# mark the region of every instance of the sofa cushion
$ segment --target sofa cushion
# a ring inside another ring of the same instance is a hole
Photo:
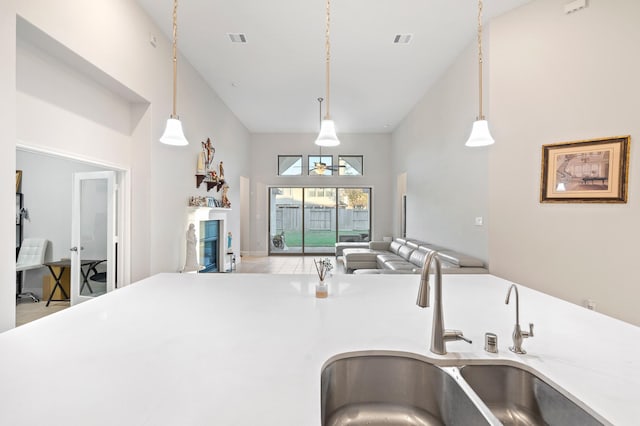
[[[395,271],[408,271],[415,272],[422,269],[417,267],[411,263],[406,261],[389,261],[384,263],[384,268]]]
[[[384,262],[391,261],[404,261],[405,259],[400,256],[396,254],[390,253],[381,253],[376,256],[376,258],[379,264],[384,264]]]
[[[395,254],[398,254],[399,249],[404,245],[396,240],[395,240],[391,242],[389,246],[389,251]]]
[[[336,257],[341,256],[343,255],[343,251],[346,249],[355,248],[369,248],[369,243],[365,242],[338,242],[340,243],[335,243],[335,253]]]
[[[370,242],[369,243],[369,248],[376,251],[390,251],[390,242],[386,241],[372,241]]]
[[[438,256],[441,260],[455,265],[459,267],[477,267],[481,268],[484,267],[484,263],[480,260],[471,256],[466,255],[450,250],[443,250],[438,252]]]
[[[397,254],[403,258],[408,261],[411,255],[414,250],[410,247],[406,245],[404,246],[403,246],[399,249]]]
[[[419,249],[413,251],[409,259],[409,262],[413,264],[415,268],[422,268],[426,259],[427,255],[430,253],[430,249],[429,251],[427,250]]]
[[[438,251],[443,250],[445,249],[441,247],[433,244],[427,243],[422,243],[421,245],[420,243],[419,249],[421,249],[431,251]]]
[[[418,249],[420,242],[416,240],[410,240],[405,244],[408,248],[409,247],[414,250]]]

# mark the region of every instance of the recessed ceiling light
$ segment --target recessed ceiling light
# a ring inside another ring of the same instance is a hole
[[[396,34],[393,41],[394,44],[408,44],[411,42],[413,35],[411,34]]]
[[[227,33],[227,35],[232,43],[243,43],[241,44],[247,43],[247,39],[245,34],[243,33]]]

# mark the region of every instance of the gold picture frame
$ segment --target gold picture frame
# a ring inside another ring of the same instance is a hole
[[[552,144],[542,146],[542,164],[540,202],[547,203],[627,203],[630,141],[630,135],[614,137]]]
[[[19,193],[20,191],[20,187],[22,175],[22,170],[16,170],[16,193]]]

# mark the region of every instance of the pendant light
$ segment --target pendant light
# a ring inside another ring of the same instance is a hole
[[[335,125],[330,114],[330,0],[327,0],[326,5],[326,56],[326,113],[324,119],[322,120],[320,132],[315,142],[316,145],[323,146],[336,146],[340,144],[340,142],[336,134]]]
[[[479,76],[479,115],[473,125],[471,134],[465,145],[469,147],[475,147],[491,145],[495,142],[489,131],[488,124],[482,112],[482,85],[483,56],[482,49],[482,10],[483,4],[482,0],[479,0],[478,5],[478,54]]]
[[[173,15],[173,45],[172,49],[173,55],[173,107],[171,116],[167,121],[166,127],[164,132],[160,139],[159,139],[161,143],[169,145],[183,146],[188,145],[188,142],[184,135],[181,123],[176,113],[177,87],[177,6],[178,1],[174,0]]]

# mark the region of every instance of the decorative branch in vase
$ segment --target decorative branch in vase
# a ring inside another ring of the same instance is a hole
[[[314,258],[314,262],[320,281],[324,281],[326,277],[330,272],[333,268],[333,264],[332,264],[330,259],[329,258],[325,258],[318,261],[317,262]]]
[[[314,258],[314,264],[316,268],[319,277],[319,281],[316,285],[316,298],[326,298],[328,295],[328,287],[326,283],[325,284],[325,279],[333,268],[333,265],[328,257],[317,261]]]

